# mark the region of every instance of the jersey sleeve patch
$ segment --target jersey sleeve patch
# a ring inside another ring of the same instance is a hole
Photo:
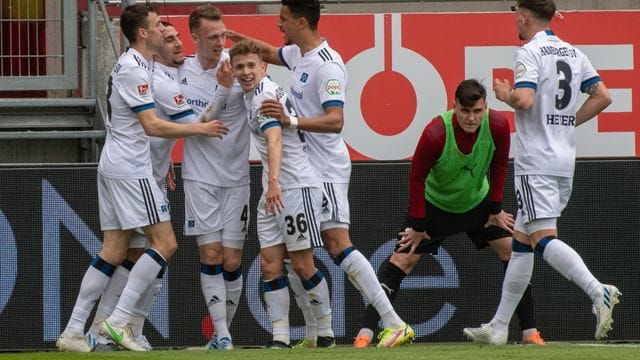
[[[325,86],[326,93],[333,96],[342,94],[342,88],[340,83],[339,80],[335,79],[332,79],[328,80]]]
[[[150,95],[150,87],[148,83],[144,83],[137,86],[138,95],[141,97],[146,97]]]
[[[183,94],[175,94],[177,95],[173,96],[173,100],[177,108],[181,108],[187,104],[186,101],[186,100]]]
[[[521,62],[517,62],[515,68],[515,78],[516,80],[521,78],[525,76],[527,69],[526,71],[526,66]]]

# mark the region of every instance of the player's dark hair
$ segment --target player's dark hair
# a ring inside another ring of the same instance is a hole
[[[120,16],[120,26],[124,35],[130,43],[135,43],[137,39],[137,30],[140,28],[149,29],[149,24],[148,19],[149,13],[154,13],[159,14],[155,5],[148,3],[142,4],[134,4],[126,7],[122,12]]]
[[[544,20],[551,21],[557,9],[554,0],[517,0],[517,7],[525,8],[531,11],[535,17]]]
[[[210,3],[206,3],[196,8],[190,15],[189,18],[189,28],[192,33],[200,27],[201,23],[201,19],[205,19],[215,21],[223,21],[224,14],[219,8]]]
[[[244,40],[235,44],[229,51],[230,61],[237,55],[241,55],[256,54],[262,62],[261,50],[257,43],[251,40]]]
[[[319,0],[281,0],[281,4],[288,7],[292,15],[298,18],[302,17],[306,19],[308,23],[311,30],[317,30],[318,22],[319,22],[321,9],[320,5]]]
[[[455,93],[455,97],[459,104],[463,107],[468,108],[472,107],[476,104],[478,100],[482,99],[486,101],[486,88],[477,80],[473,79],[469,79],[461,82],[458,86]]]

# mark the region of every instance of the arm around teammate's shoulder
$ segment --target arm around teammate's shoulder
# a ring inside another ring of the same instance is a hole
[[[176,123],[156,118],[154,109],[149,109],[136,113],[136,114],[145,132],[148,136],[152,136],[166,138],[177,138],[198,135],[221,138],[228,133],[228,128],[221,122],[216,120],[205,123],[185,124]]]
[[[256,43],[259,47],[261,51],[261,55],[264,61],[270,64],[279,65],[284,65],[281,61],[279,54],[279,48],[272,45],[266,42],[229,29],[227,29],[227,37],[233,41],[237,43],[244,40],[250,40]]]

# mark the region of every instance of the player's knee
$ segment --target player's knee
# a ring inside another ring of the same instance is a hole
[[[122,263],[126,259],[127,255],[127,249],[113,248],[103,248],[98,255],[102,259],[109,264],[116,266]]]
[[[223,262],[223,257],[221,249],[213,244],[202,245],[199,249],[200,255],[200,262],[207,264],[219,264]]]
[[[260,259],[260,267],[263,279],[268,280],[272,280],[281,276],[283,272],[282,269],[282,264],[278,264],[262,257]]]
[[[241,263],[241,257],[235,256],[225,256],[224,263],[224,269],[227,271],[234,271],[240,267]]]

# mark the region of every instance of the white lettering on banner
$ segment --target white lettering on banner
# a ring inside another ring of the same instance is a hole
[[[635,156],[635,138],[633,132],[598,132],[598,119],[595,118],[576,128],[576,155],[581,157],[598,156]],[[513,65],[513,60],[517,47],[513,46],[467,46],[465,50],[465,78],[493,79],[493,69],[511,69]],[[596,70],[628,70],[633,69],[633,45],[586,45],[578,46],[587,56]],[[603,112],[632,112],[632,89],[609,89],[615,101]],[[503,111],[513,111],[510,107],[497,99],[485,80],[485,84],[488,88],[487,102],[492,109]],[[587,95],[581,94],[579,104],[583,103]],[[515,145],[510,148],[510,158],[514,155]],[[512,133],[512,143],[515,142],[515,133]]]
[[[409,289],[413,290],[426,289],[456,289],[460,287],[458,273],[455,263],[443,246],[438,249],[438,254],[433,256],[443,270],[444,275],[440,276],[406,276],[401,284],[401,289]],[[445,300],[439,311],[431,318],[421,323],[411,324],[415,331],[417,337],[423,337],[436,332],[444,327],[450,320],[453,316],[457,308]],[[392,239],[383,244],[374,252],[370,258],[370,262],[377,273],[380,266],[394,250],[396,244],[396,240]],[[431,300],[435,301],[432,297]]]
[[[0,211],[0,314],[2,313],[13,293],[17,276],[17,248],[14,234],[11,225],[1,210]]]
[[[335,265],[324,248],[315,248],[314,255],[330,271],[330,276],[325,276],[330,289],[331,297],[332,319],[335,337],[345,337],[345,298],[344,281],[345,275],[342,269]],[[434,257],[445,274],[441,276],[408,276],[404,278],[401,288],[414,290],[425,289],[454,289],[459,288],[458,272],[454,261],[442,246]],[[436,332],[444,327],[454,315],[456,307],[443,299],[443,304],[439,311],[431,318],[421,323],[411,325],[416,332],[416,336],[423,337]],[[267,312],[262,303],[262,285],[258,286],[246,286],[245,291],[249,309],[255,320],[266,331],[271,333],[272,329]],[[372,255],[370,261],[376,273],[382,263],[392,252],[395,246],[395,240],[391,240],[380,246]],[[260,272],[260,259],[258,255],[251,264],[247,276],[246,284],[262,284]],[[291,326],[291,338],[295,340],[304,338],[306,333],[304,326]]]
[[[344,286],[344,277],[342,269],[338,266],[336,266],[324,248],[314,248],[314,257],[320,260],[329,272],[329,274],[324,274],[330,289],[333,331],[336,337],[345,337],[345,306],[344,299],[345,295]],[[272,333],[272,327],[267,312],[262,303],[262,284],[260,268],[260,258],[258,254],[251,264],[247,275],[246,284],[259,284],[259,286],[245,286],[246,296],[249,309],[256,322],[266,331]],[[304,338],[306,334],[305,326],[290,326],[291,339],[296,340]]]
[[[55,341],[58,337],[61,329],[60,308],[60,261],[67,261],[66,257],[60,255],[60,225],[64,226],[83,247],[91,255],[97,254],[100,250],[102,243],[76,212],[46,179],[42,179],[42,243],[43,265],[43,290],[43,341]],[[149,317],[150,322],[164,338],[169,338],[168,289],[168,269],[163,276],[163,284],[161,292],[157,295],[155,303]]]
[[[419,54],[402,46],[401,19],[401,14],[391,14],[392,20],[392,38],[390,50],[385,46],[384,33],[384,14],[376,14],[374,19],[375,27],[375,47],[362,52],[350,59],[346,65],[349,76],[349,83],[346,96],[345,117],[343,132],[346,143],[360,153],[370,158],[378,160],[393,160],[404,159],[412,156],[417,142],[425,126],[434,116],[447,107],[447,99],[444,83],[438,72],[430,62]],[[375,75],[384,71],[394,71],[405,77],[414,88],[416,99],[415,115],[408,127],[399,134],[390,136],[380,134],[373,130],[364,119],[361,104],[363,90],[368,81]],[[385,51],[390,51],[393,59],[391,69],[384,67]]]

